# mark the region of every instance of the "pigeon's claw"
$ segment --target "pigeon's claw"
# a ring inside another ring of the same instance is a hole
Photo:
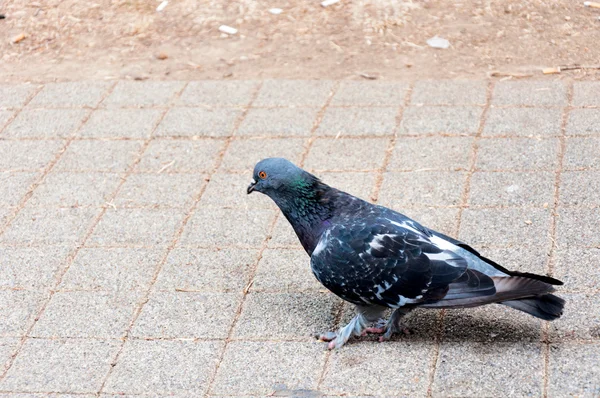
[[[315,336],[317,340],[319,340],[325,342],[329,342],[335,340],[335,339],[337,336],[338,335],[334,332],[327,332],[323,333],[317,334]]]

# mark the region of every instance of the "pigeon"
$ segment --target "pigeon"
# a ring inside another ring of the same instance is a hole
[[[373,204],[329,186],[316,177],[283,158],[266,158],[257,163],[247,193],[260,192],[272,199],[292,226],[300,242],[310,258],[311,270],[318,281],[338,297],[356,306],[356,316],[346,325],[335,332],[327,332],[316,336],[327,343],[329,349],[340,348],[353,336],[360,336],[370,333],[381,334],[380,341],[388,340],[396,333],[409,333],[401,318],[416,308],[466,308],[496,303],[524,312],[541,319],[551,321],[561,317],[565,301],[552,293],[555,285],[563,285],[561,281],[547,276],[509,270],[480,254],[467,244],[426,227],[404,215],[385,207]],[[386,321],[383,317],[388,309],[393,309],[392,315]]]

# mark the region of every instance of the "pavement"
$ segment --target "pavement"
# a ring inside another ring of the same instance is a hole
[[[246,396],[593,397],[600,396],[600,104],[600,82],[550,80],[536,81],[262,81],[97,81],[0,86],[0,397]],[[498,305],[466,310],[415,311],[407,321],[415,333],[380,344],[372,336],[353,340],[339,351],[329,352],[311,334],[335,329],[352,316],[352,309],[323,289],[310,273],[308,261],[286,221],[264,195],[245,195],[254,163],[267,156],[282,156],[299,163],[334,186],[410,215],[426,225],[462,239],[508,268],[557,276],[566,282],[559,294],[569,300],[563,318],[550,324]]]

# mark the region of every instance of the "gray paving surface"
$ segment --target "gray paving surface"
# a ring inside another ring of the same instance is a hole
[[[340,396],[479,397],[496,396],[599,397],[600,389],[600,85],[591,82],[539,81],[431,81],[401,82],[267,81],[142,81],[51,83],[44,85],[0,85],[0,397],[95,396]],[[549,324],[500,306],[468,310],[416,311],[408,321],[416,333],[380,345],[371,337],[354,340],[338,352],[328,352],[311,334],[335,329],[352,315],[352,310],[322,288],[311,275],[307,259],[284,218],[264,196],[244,194],[255,161],[268,156],[283,156],[306,167],[334,186],[401,211],[431,227],[466,240],[497,261],[517,270],[552,274],[567,282],[560,292],[569,300],[562,320]]]

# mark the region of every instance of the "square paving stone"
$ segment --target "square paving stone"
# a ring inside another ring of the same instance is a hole
[[[258,250],[234,249],[223,249],[219,250],[211,249],[175,248],[169,254],[156,283],[156,288],[162,291],[234,292],[241,292],[249,282],[250,273],[256,261],[258,254]]]
[[[76,140],[71,143],[56,165],[54,170],[61,171],[92,171],[115,172],[125,172],[139,155],[143,145],[142,141],[109,141],[87,140]]]
[[[137,209],[115,209],[109,208],[98,223],[88,241],[88,245],[165,245],[171,242],[180,226],[184,215],[183,210]]]
[[[70,107],[93,107],[97,106],[113,83],[93,81],[85,81],[83,82],[71,82],[49,83],[45,84],[42,90],[33,98],[29,104],[32,107],[53,107],[57,108]]]
[[[248,136],[310,136],[316,119],[319,108],[254,108],[249,110],[235,135]]]
[[[600,304],[600,293],[560,293],[560,291],[556,294],[567,301],[566,302],[563,314],[560,318],[550,323],[549,332],[549,339],[553,342],[579,340],[600,341],[600,319],[597,315],[597,309]]]
[[[93,218],[98,215],[99,210],[91,208],[58,208],[54,209],[25,207],[17,216],[5,232],[0,238],[0,242],[6,243],[43,244],[53,244],[60,245],[74,243],[83,239],[90,225]]]
[[[163,112],[162,110],[150,109],[117,109],[103,110],[95,110],[82,129],[80,135],[84,137],[99,138],[120,138],[143,139],[150,137]]]
[[[8,85],[2,84],[4,85],[0,85],[0,108],[18,108],[22,107],[26,103],[28,99],[34,92],[38,90],[39,86],[30,84],[14,84]]]
[[[231,245],[238,246],[248,246],[259,249],[267,236],[268,230],[273,220],[274,214],[273,210],[255,208],[247,209],[231,209],[211,207],[198,208],[188,223],[179,242],[180,245],[198,246],[212,248],[220,248]]]
[[[17,205],[39,177],[39,173],[33,172],[0,172],[0,206],[12,207]]]
[[[212,171],[216,164],[216,161],[220,151],[224,148],[224,141],[220,140],[184,140],[178,139],[176,140],[153,140],[146,150],[136,170],[144,172],[190,172],[199,173]]]
[[[433,396],[463,397],[516,396],[540,396],[542,392],[542,355],[539,343],[493,343],[454,342],[442,344],[433,386]]]
[[[396,130],[396,117],[398,113],[398,109],[394,107],[366,108],[353,107],[345,108],[337,108],[331,107],[326,110],[324,117],[315,133],[318,135],[327,135],[339,137],[356,135],[367,136],[374,136],[393,135]]]
[[[1,133],[2,129],[7,123],[14,115],[17,112],[2,110],[0,110],[0,131]]]
[[[182,90],[185,83],[178,81],[120,81],[115,87],[110,95],[103,101],[102,106],[113,107],[141,107],[164,106],[168,105],[176,94]]]
[[[333,106],[339,105],[362,106],[400,106],[404,104],[408,85],[406,82],[375,82],[353,81],[343,81],[338,89],[331,102]]]
[[[555,397],[597,397],[600,393],[600,364],[598,360],[600,356],[600,344],[575,344],[551,345],[550,350],[548,377],[548,396]]]
[[[317,175],[322,181],[328,185],[340,190],[368,201],[370,201],[375,184],[377,173],[373,172],[321,172]]]
[[[263,84],[253,105],[254,106],[272,107],[281,106],[323,106],[332,92],[334,83],[332,81],[302,80],[266,80]]]
[[[321,344],[298,342],[252,342],[234,341],[229,343],[218,371],[212,393],[219,395],[238,395],[242,394],[263,395],[269,395],[278,390],[282,391],[315,390],[324,364],[326,355]]]
[[[323,390],[333,394],[343,394],[350,391],[355,394],[360,394],[380,396],[395,396],[426,397],[429,382],[430,366],[433,353],[433,345],[428,343],[412,342],[387,342],[383,344],[370,341],[362,343],[348,344],[341,349],[332,353],[329,362],[322,385]],[[358,371],[361,377],[356,377]],[[386,358],[383,362],[380,358]]]
[[[478,143],[478,149],[476,163],[477,170],[555,170],[558,164],[558,156],[560,144],[559,139],[555,138],[543,139],[510,137],[512,138],[482,138]]]
[[[211,177],[207,187],[202,196],[200,204],[201,207],[210,206],[234,207],[247,209],[252,208],[266,208],[275,209],[274,202],[265,195],[259,194],[248,196],[246,192],[249,184],[254,180],[250,173],[238,174],[215,173]]]
[[[302,247],[297,236],[292,227],[287,220],[280,214],[277,220],[275,226],[268,244],[269,247],[285,247],[289,248],[302,249]]]
[[[20,112],[14,120],[5,129],[2,135],[9,138],[64,138],[74,136],[85,117],[89,114],[89,110],[79,109],[28,109]]]
[[[127,179],[114,200],[114,204],[119,207],[171,207],[188,208],[194,201],[206,183],[206,177],[202,175],[192,174],[132,174]]]
[[[48,246],[41,248],[26,248],[6,246],[0,246],[0,286],[6,288],[35,289],[40,289],[53,287],[56,283],[55,279],[59,270],[66,266],[67,258],[69,254],[69,248],[64,246]]]
[[[486,103],[487,91],[487,82],[478,80],[425,80],[416,82],[411,97],[411,104],[444,105],[483,105]]]
[[[561,81],[502,81],[496,83],[494,89],[491,102],[495,105],[518,105],[541,106],[564,106],[567,102],[567,88],[565,83]]]
[[[600,146],[600,137],[567,137],[566,142],[566,146],[564,158],[564,168],[568,170],[579,169],[600,169],[600,152],[598,149]]]
[[[559,247],[567,247],[571,246],[582,247],[596,247],[600,246],[600,237],[598,234],[598,225],[600,225],[600,208],[567,208],[559,207],[557,211],[558,212],[557,225],[557,243]]]
[[[19,290],[0,290],[0,337],[9,336],[13,337],[22,336],[26,331],[32,321],[37,315],[43,303],[47,298],[47,294],[35,291]]]
[[[202,395],[207,389],[210,378],[214,371],[223,343],[214,341],[190,341],[130,340],[125,345],[122,353],[108,380],[104,389],[104,393],[122,394],[179,394],[197,396]]]
[[[309,339],[316,334],[335,330],[335,320],[339,299],[332,294],[312,292],[310,293],[252,293],[247,296],[239,319],[234,332],[234,337],[242,339],[253,338],[286,339],[297,337]]]
[[[548,244],[542,244],[538,246],[529,247],[523,246],[519,246],[499,248],[485,248],[478,251],[485,257],[490,259],[504,267],[512,271],[528,272],[543,275],[548,275],[548,265],[550,257],[550,252],[551,246],[549,241]],[[562,287],[558,289],[565,290]]]
[[[16,337],[14,338],[0,338],[0,366],[4,367],[13,353],[17,348],[20,343],[21,339]],[[0,393],[0,397],[2,396]]]
[[[53,172],[46,176],[42,182],[35,190],[29,202],[30,206],[48,206],[67,207],[90,206],[103,206],[112,195],[123,178],[122,175],[111,173],[88,172],[84,173],[60,172]]]
[[[551,210],[538,208],[525,209],[515,208],[507,208],[503,209],[465,209],[462,215],[461,229],[459,235],[459,239],[474,247],[481,246],[518,246],[522,245],[531,246],[542,246],[549,243],[550,231]]]
[[[408,137],[400,136],[397,140],[388,166],[388,170],[427,170],[431,169],[444,170],[465,170],[469,169],[473,150],[472,151],[473,137]]]
[[[460,205],[467,173],[461,172],[434,172],[424,171],[422,172],[390,172],[384,173],[384,180],[380,190],[379,198],[379,202],[384,205],[399,209],[403,207],[436,206]]]
[[[469,204],[473,206],[533,206],[554,203],[555,177],[555,173],[551,172],[536,172],[532,173],[512,172],[475,172],[472,176]]]
[[[100,388],[104,378],[110,369],[111,363],[121,343],[116,340],[92,340],[78,339],[74,340],[64,339],[57,340],[39,339],[28,339],[5,378],[0,384],[0,389],[7,391],[8,390],[40,392],[67,392],[74,393],[97,392]]]
[[[240,293],[208,293],[186,292],[154,292],[144,307],[131,332],[133,336],[145,338],[226,338],[242,297]]]
[[[98,248],[82,248],[78,253],[63,279],[60,288],[71,290],[85,290],[144,291],[149,288],[154,272],[162,258],[164,252],[160,249]]]
[[[574,82],[573,106],[600,106],[600,82],[586,81],[582,81],[578,82]]]
[[[313,170],[353,171],[362,170],[376,170],[382,167],[386,151],[391,140],[384,138],[366,139],[344,138],[337,139],[329,138],[317,138],[313,143],[308,156],[304,165],[306,169]]]
[[[570,292],[588,292],[597,291],[600,286],[600,273],[598,269],[598,264],[600,264],[600,247],[586,249],[580,248],[559,247],[556,253],[554,269],[556,278],[562,280],[566,285],[559,290],[566,290]]]
[[[562,205],[577,206],[595,206],[600,205],[600,195],[597,194],[600,192],[600,171],[566,171],[561,174],[560,181],[561,181],[560,194],[560,202]]]
[[[573,135],[596,135],[600,134],[600,109],[573,109],[569,114],[566,130],[566,134]]]
[[[489,136],[559,136],[561,132],[561,127],[562,111],[556,109],[534,108],[492,108],[489,111],[482,135]]]
[[[241,110],[220,108],[215,109],[195,108],[172,108],[165,116],[154,135],[162,137],[223,137],[232,135],[237,121],[241,114]]]
[[[28,141],[10,141],[0,140],[0,171],[36,171],[40,170],[49,164],[57,155],[59,151],[64,145],[64,141],[60,140]]]
[[[258,85],[258,81],[206,81],[195,81],[189,82],[178,101],[178,105],[195,106],[201,105],[212,106],[244,106],[248,105]]]
[[[458,211],[460,211],[456,208],[439,208],[421,207],[404,209],[400,207],[394,209],[416,221],[426,227],[454,237],[456,234]]]
[[[106,292],[84,291],[72,291],[70,292],[56,292],[30,334],[35,337],[91,338],[122,338],[130,324],[132,318],[142,296],[142,292]]]
[[[262,254],[252,286],[251,291],[256,292],[266,291],[269,292],[281,292],[316,291],[325,289],[316,279],[311,270],[310,263],[310,258],[304,250],[292,249],[272,249],[268,248]]]
[[[403,118],[401,123],[400,132],[404,134],[420,134],[443,133],[472,135],[476,134],[479,128],[480,120],[483,109],[482,107],[465,107],[467,106],[458,107],[422,106],[416,107],[412,106],[404,110]]]
[[[301,160],[301,155],[304,153],[307,140],[300,138],[286,138],[270,139],[256,138],[254,139],[234,139],[229,146],[225,154],[222,162],[221,169],[225,171],[245,171],[252,172],[256,163],[264,158],[275,157],[283,157],[296,164]]]

